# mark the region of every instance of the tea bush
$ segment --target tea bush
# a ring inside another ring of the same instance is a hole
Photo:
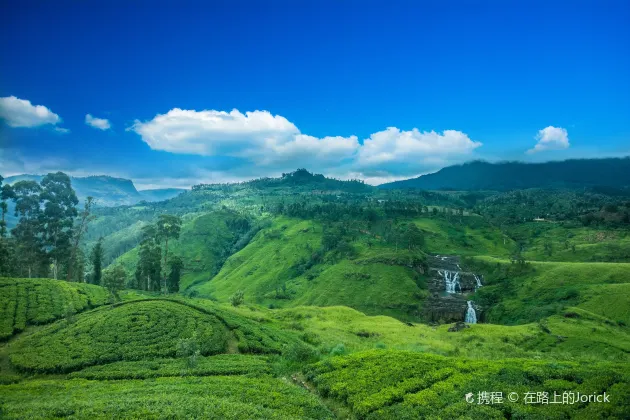
[[[214,316],[204,313],[182,304],[171,301],[159,300],[143,300],[105,307],[85,314],[78,315],[74,323],[59,321],[36,332],[31,335],[19,338],[9,346],[10,362],[19,369],[40,372],[65,372],[93,365],[123,360],[144,360],[153,358],[175,356],[179,339],[192,337],[195,332],[199,342],[201,355],[223,353],[227,344],[227,331],[223,324]]]
[[[336,357],[308,367],[307,374],[323,395],[345,401],[358,417],[380,419],[423,418],[434,416],[438,418],[576,418],[624,418],[630,411],[630,366],[626,363],[586,363],[537,361],[517,359],[506,359],[498,361],[464,359],[401,351],[384,351],[375,350],[342,357]],[[524,404],[523,399],[526,392],[548,392],[550,402],[555,392],[561,395],[565,390],[587,394],[608,392],[610,403],[547,404]],[[471,404],[465,401],[464,394],[472,392],[477,399],[479,392],[503,392],[503,404]],[[517,392],[521,399],[512,403],[506,398],[510,392]]]
[[[127,379],[142,379],[172,376],[207,376],[230,375],[258,375],[270,372],[270,367],[266,357],[234,354],[225,354],[198,358],[195,366],[191,368],[188,367],[186,359],[155,359],[148,361],[124,361],[89,367],[77,372],[70,373],[68,378],[80,378],[100,380]]]
[[[2,419],[42,419],[66,417],[70,418],[103,419],[121,418],[128,419],[202,418],[213,419],[333,419],[333,415],[317,398],[306,390],[281,380],[266,376],[254,378],[241,376],[209,376],[211,377],[161,378],[146,380],[93,381],[82,379],[60,380],[34,380],[8,385],[0,385]]]
[[[78,312],[107,303],[109,293],[103,287],[79,283],[72,283],[61,280],[43,279],[30,279],[0,278],[0,340],[4,340],[21,331],[29,324],[42,324],[50,322],[72,313]]]

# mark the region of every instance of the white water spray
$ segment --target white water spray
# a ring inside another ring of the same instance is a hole
[[[471,324],[476,324],[477,322],[476,312],[473,306],[471,301],[467,301],[468,308],[467,311],[465,318],[465,322]]]
[[[445,283],[445,291],[448,293],[457,293],[456,289],[458,288],[461,293],[461,286],[459,282],[459,276],[460,276],[459,272],[455,272],[447,270],[441,270],[437,273],[444,279]]]
[[[482,285],[480,277],[479,277],[475,274],[473,274],[474,278],[476,282],[476,288],[482,287]]]

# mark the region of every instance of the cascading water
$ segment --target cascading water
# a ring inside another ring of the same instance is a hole
[[[477,322],[476,312],[473,306],[471,301],[467,301],[468,308],[466,314],[465,318],[465,322],[471,324],[476,324]]]
[[[458,288],[461,293],[461,286],[459,282],[459,276],[460,276],[459,272],[455,272],[446,270],[441,270],[437,273],[444,279],[445,283],[445,289],[447,293],[457,293],[456,289]]]
[[[480,277],[479,277],[475,274],[473,274],[474,278],[476,282],[476,288],[482,287],[482,285]]]

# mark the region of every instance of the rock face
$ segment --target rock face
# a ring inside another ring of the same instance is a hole
[[[470,328],[466,323],[462,322],[457,322],[450,327],[449,326],[448,332],[457,332],[467,328]]]
[[[436,255],[428,258],[429,272],[430,277],[427,283],[431,295],[424,304],[424,312],[427,320],[433,322],[463,322],[469,309],[467,301],[470,301],[469,295],[475,292],[480,283],[479,277],[461,266],[459,256],[446,256]],[[476,314],[477,320],[483,320],[483,310],[476,305],[472,304]]]

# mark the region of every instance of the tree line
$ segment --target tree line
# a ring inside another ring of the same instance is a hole
[[[184,262],[179,256],[169,256],[169,241],[178,238],[181,228],[181,218],[171,215],[160,215],[155,223],[144,226],[138,261],[133,279],[128,279],[128,274],[120,264],[103,270],[104,247],[102,237],[98,240],[87,257],[79,245],[88,231],[89,224],[94,218],[92,211],[94,201],[92,197],[87,197],[81,210],[76,209],[79,202],[68,175],[59,172],[46,175],[39,183],[28,180],[19,181],[12,185],[3,184],[4,178],[0,175],[0,277],[49,277],[106,286],[115,293],[127,286],[141,290],[171,292],[178,292]],[[9,200],[15,204],[15,214],[19,223],[8,233],[6,218]]]

